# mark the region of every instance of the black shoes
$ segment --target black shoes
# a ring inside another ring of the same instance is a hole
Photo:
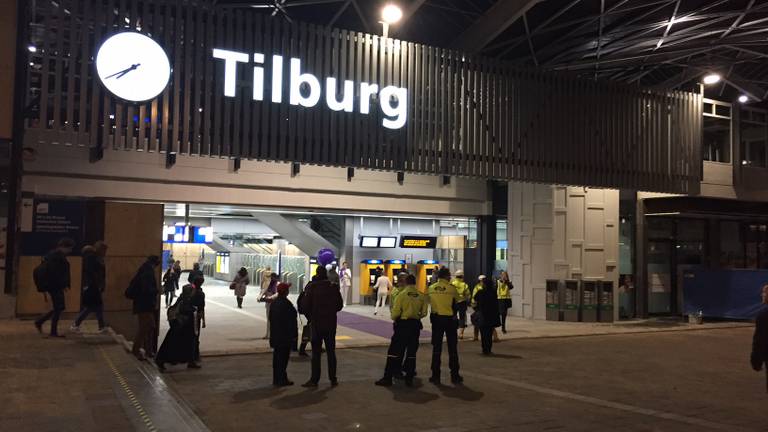
[[[331,379],[330,382],[332,387],[337,387],[339,384],[338,379]]]
[[[37,322],[34,322],[34,325],[38,333],[42,334],[43,333],[42,324]]]
[[[202,366],[195,362],[189,362],[187,366],[188,369],[200,369],[201,367]]]
[[[433,376],[429,378],[429,382],[436,385],[440,385],[441,384],[441,380],[439,376]]]
[[[384,378],[381,379],[375,382],[375,385],[378,386],[387,387],[391,387],[393,384],[392,379]]]
[[[455,375],[451,377],[451,382],[454,384],[459,384],[463,383],[464,380],[462,376],[458,375]]]
[[[289,380],[287,381],[273,383],[273,386],[276,387],[284,387],[293,386],[294,384],[295,383]]]
[[[318,383],[310,380],[303,384],[302,387],[307,388],[316,388],[318,387]]]

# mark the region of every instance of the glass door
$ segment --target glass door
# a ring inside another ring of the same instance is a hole
[[[648,314],[668,314],[673,312],[673,285],[672,281],[674,257],[673,256],[673,242],[670,240],[648,240],[647,263],[648,287]]]

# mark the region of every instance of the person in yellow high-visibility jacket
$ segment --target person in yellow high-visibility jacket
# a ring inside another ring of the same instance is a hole
[[[430,319],[432,326],[432,338],[433,352],[431,369],[432,375],[429,380],[433,384],[440,385],[442,342],[445,334],[449,355],[449,365],[451,373],[451,381],[455,384],[463,383],[463,379],[459,373],[457,322],[454,307],[456,303],[462,300],[455,287],[450,282],[451,274],[449,268],[443,267],[438,270],[438,281],[429,287],[428,292],[431,312]]]
[[[392,380],[404,372],[405,384],[409,387],[413,385],[413,379],[416,373],[416,355],[419,345],[419,338],[422,327],[421,319],[427,315],[428,297],[416,289],[416,276],[400,274],[398,278],[398,283],[402,279],[404,286],[394,299],[391,313],[391,317],[394,322],[394,331],[388,351],[384,377],[374,384],[387,387],[393,384]]]
[[[502,271],[500,277],[497,281],[497,294],[499,305],[499,312],[501,320],[502,329],[502,333],[506,335],[506,321],[508,310],[512,306],[511,295],[510,291],[514,288],[506,271]]]
[[[465,329],[467,326],[467,310],[470,293],[469,286],[464,280],[464,275],[462,270],[457,270],[454,275],[456,277],[450,282],[455,288],[461,299],[461,300],[456,303],[455,308],[458,314],[459,339],[463,339]]]

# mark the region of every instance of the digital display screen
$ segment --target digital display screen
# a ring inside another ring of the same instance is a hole
[[[395,248],[397,243],[397,237],[380,237],[379,240],[379,247],[384,248]]]
[[[204,244],[213,243],[213,228],[209,227],[200,227],[180,225],[164,226],[163,242],[168,243],[183,243]]]
[[[437,241],[437,237],[405,236],[401,236],[400,241],[400,247],[403,248],[431,249],[435,249]]]
[[[360,242],[361,247],[365,247],[374,248],[379,246],[379,238],[377,237],[373,237],[363,236],[361,239],[361,244]]]

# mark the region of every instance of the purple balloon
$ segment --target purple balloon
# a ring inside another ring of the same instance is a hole
[[[332,250],[327,248],[322,248],[324,249],[319,250],[317,254],[317,263],[324,266],[333,262],[335,258],[335,254]]]

